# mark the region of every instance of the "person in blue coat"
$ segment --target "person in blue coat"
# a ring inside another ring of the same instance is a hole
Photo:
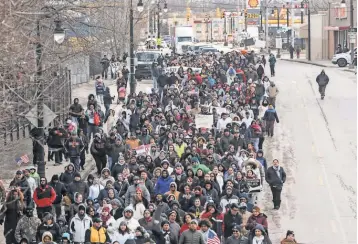
[[[170,183],[174,181],[172,177],[170,177],[168,171],[165,169],[164,169],[161,174],[161,175],[158,179],[154,190],[156,195],[157,194],[164,194],[170,190]]]

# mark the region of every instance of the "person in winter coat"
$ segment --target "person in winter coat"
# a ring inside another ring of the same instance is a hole
[[[105,227],[102,226],[102,220],[99,218],[95,218],[93,221],[93,226],[88,229],[86,229],[85,236],[85,243],[98,244],[103,244],[107,243],[111,241],[107,231]]]
[[[33,210],[35,210],[31,207],[29,207],[24,210],[25,215],[21,218],[17,224],[16,229],[14,234],[17,244],[18,242],[19,244],[22,239],[26,238],[29,242],[36,241],[36,235],[38,226],[41,224],[41,220],[33,215]]]
[[[134,176],[133,179],[133,184],[129,186],[126,193],[125,194],[125,206],[129,206],[132,202],[133,203],[135,202],[133,201],[137,191],[137,188],[140,188],[142,191],[143,196],[146,200],[146,201],[150,202],[151,197],[149,192],[145,185],[138,176]]]
[[[4,225],[4,235],[6,240],[6,244],[11,244],[15,243],[15,239],[14,234],[18,223],[22,215],[22,212],[25,206],[24,202],[24,198],[23,194],[20,189],[16,188],[13,187],[11,191],[7,195],[5,203],[2,207],[0,211],[0,225]]]
[[[68,186],[67,191],[68,189],[68,194],[72,201],[74,201],[75,193],[78,193],[82,195],[84,200],[88,198],[89,190],[88,186],[82,179],[81,181],[81,177],[80,173],[76,172],[74,176],[74,181]]]
[[[272,244],[272,243],[268,235],[266,230],[265,230],[264,226],[260,225],[261,224],[256,224],[256,225],[250,233],[248,238],[249,240],[249,244],[255,244],[259,243],[264,244]]]
[[[37,211],[37,215],[38,215],[41,220],[42,218],[44,213],[48,212],[52,212],[52,205],[53,203],[56,199],[56,194],[55,190],[51,186],[47,184],[47,180],[44,176],[40,178],[40,183],[39,187],[36,188],[34,193],[33,196],[34,201],[37,207],[36,209]]]
[[[105,141],[100,133],[96,133],[90,149],[92,155],[96,163],[97,173],[99,177],[101,174],[102,169],[106,167],[107,160],[106,155]]]
[[[62,139],[65,138],[66,134],[67,134],[63,127],[61,126],[59,127],[55,126],[49,130],[49,135],[47,143],[49,148],[50,153],[49,154],[48,156],[50,157],[52,153],[55,155],[55,162],[56,164],[60,164],[62,162],[62,158],[63,146]]]
[[[119,225],[119,227],[113,234],[111,239],[116,241],[120,244],[125,244],[126,242],[131,236],[132,235],[131,232],[128,227],[126,222],[124,221],[122,221]]]
[[[245,227],[246,229],[251,231],[252,230],[255,228],[256,224],[258,224],[262,225],[265,229],[266,232],[268,232],[268,227],[267,216],[264,214],[259,212],[261,211],[259,207],[258,206],[254,206],[252,211],[252,215],[249,218]]]
[[[216,205],[214,202],[210,201],[208,201],[206,205],[206,207],[205,211],[202,212],[200,216],[200,220],[207,219],[210,221],[212,227],[211,227],[217,234],[220,239],[223,234],[224,227],[223,222],[224,218],[224,214],[217,210]]]
[[[32,197],[35,190],[38,185],[36,181],[32,176],[31,178],[30,172],[30,168],[25,168],[27,169],[23,170],[23,173],[26,178],[28,183],[31,190],[31,195]],[[4,190],[2,191],[0,191],[0,197],[2,200],[2,202],[5,201],[6,195],[5,189],[2,184],[2,187],[0,182],[0,190]]]
[[[242,228],[238,225],[236,225],[232,228],[232,232],[233,234],[226,240],[225,244],[249,244],[249,241],[247,237],[246,237],[240,233],[241,229]]]
[[[271,104],[274,108],[276,104],[276,98],[279,92],[278,88],[277,87],[273,81],[272,82],[271,80],[270,85],[267,89],[267,91],[268,99],[267,97],[269,104]]]
[[[256,154],[256,160],[259,161],[263,168],[264,168],[265,174],[266,176],[267,168],[267,162],[265,156],[264,158],[264,154],[262,150],[258,150]]]
[[[56,218],[60,216],[61,214],[62,200],[64,195],[65,196],[67,194],[67,190],[65,186],[62,182],[59,181],[59,176],[56,174],[55,173],[52,177],[49,185],[55,190],[56,196],[56,197],[52,204],[55,209],[56,217]]]
[[[223,221],[224,227],[224,238],[226,239],[230,237],[233,233],[233,227],[236,225],[242,226],[242,217],[239,213],[239,207],[237,203],[232,203],[234,204],[230,204],[230,209],[224,216],[224,223]]]
[[[143,218],[139,219],[138,221],[140,225],[141,226],[146,230],[151,232],[156,231],[160,231],[160,229],[158,226],[160,222],[154,219],[150,210],[146,209],[147,210],[144,210]]]
[[[167,203],[163,201],[163,195],[161,194],[157,194],[155,197],[155,201],[156,207],[153,213],[154,220],[161,221],[161,216],[170,210],[170,209]]]
[[[294,231],[288,230],[286,234],[286,238],[284,238],[281,242],[281,244],[290,244],[292,243],[293,244],[298,242],[296,241]]]
[[[269,57],[269,60],[268,60],[270,67],[271,77],[274,77],[275,75],[275,71],[276,59],[274,55],[274,54],[271,53]]]
[[[273,198],[274,209],[278,210],[280,208],[281,200],[281,194],[283,186],[286,180],[286,174],[283,168],[279,165],[279,161],[275,158],[273,161],[273,166],[272,166],[267,169],[266,180],[267,182],[270,186],[272,192]]]
[[[161,230],[159,231],[153,231],[156,241],[157,244],[168,244],[166,243],[174,244],[178,244],[178,236],[175,235],[170,229],[170,224],[168,220],[163,220],[161,223]]]
[[[266,128],[268,135],[269,136],[273,137],[274,133],[274,126],[275,120],[278,124],[279,122],[279,121],[277,113],[272,104],[270,104],[264,115],[263,120],[265,120],[266,124]]]
[[[49,232],[52,234],[53,240],[59,242],[61,237],[60,232],[59,226],[55,221],[54,223],[54,218],[52,214],[50,213],[46,213],[48,214],[43,217],[43,221],[39,226],[37,230],[37,241],[41,241],[44,234],[44,233]]]
[[[110,93],[110,91],[109,87],[106,87],[104,92],[103,95],[103,99],[105,110],[105,115],[107,115],[109,111],[110,105],[111,105],[113,100],[114,100],[115,96],[112,97]]]
[[[154,193],[157,194],[164,194],[170,190],[170,184],[174,181],[173,178],[170,177],[168,172],[167,170],[163,170],[160,177],[158,179],[154,189]]]
[[[181,194],[177,189],[177,184],[175,182],[171,182],[170,185],[170,190],[164,194],[166,197],[170,195],[171,194],[175,196],[175,200],[179,200],[180,194]]]
[[[317,76],[316,81],[319,87],[319,92],[321,96],[322,101],[323,100],[325,96],[325,93],[326,87],[329,82],[329,78],[323,69],[320,74]]]
[[[79,172],[80,170],[80,157],[82,152],[85,148],[83,141],[78,137],[77,132],[72,132],[71,137],[67,140],[65,141],[64,146],[65,150],[67,154],[70,159],[70,162],[75,166],[75,170]]]
[[[103,191],[104,187],[104,186],[99,183],[99,179],[97,178],[96,177],[93,181],[93,183],[89,188],[89,194],[88,198],[92,200],[94,200],[98,199],[99,195],[102,189]]]
[[[107,181],[111,181],[113,185],[114,180],[115,181],[113,177],[111,176],[111,172],[109,168],[103,168],[101,172],[100,184],[103,186],[106,186]]]
[[[197,230],[198,224],[197,219],[196,221],[195,219],[191,221],[189,229],[183,232],[179,240],[179,244],[187,244],[192,243],[201,244],[205,244],[205,242],[203,236],[200,231]]]
[[[86,208],[84,204],[80,204],[78,208],[78,213],[72,218],[69,226],[70,232],[71,233],[73,238],[72,240],[76,243],[81,243],[85,242],[85,234],[86,230],[93,226],[92,220],[86,213]]]
[[[231,186],[227,186],[225,192],[226,193],[222,198],[221,196],[220,205],[223,212],[224,213],[226,213],[226,207],[235,203],[236,204],[240,203],[239,202],[239,198],[235,195],[233,193],[233,187]]]
[[[54,240],[53,236],[51,232],[44,232],[42,236],[41,237],[39,244],[56,244],[56,242],[54,242]]]
[[[103,99],[105,91],[106,88],[102,79],[98,76],[97,75],[95,83],[95,87],[97,99],[99,102],[103,104],[104,103],[104,99]]]
[[[26,178],[21,170],[17,170],[15,178],[10,182],[10,187],[12,187],[19,188],[21,191],[23,195],[24,201],[26,205],[27,206],[31,206],[32,202],[31,190],[28,183]]]
[[[119,228],[120,224],[122,221],[126,222],[128,227],[132,234],[138,226],[140,226],[139,221],[134,218],[133,217],[134,212],[132,207],[130,206],[129,206],[125,208],[123,212],[123,217],[116,220],[116,223],[117,229]]]
[[[67,189],[70,183],[71,184],[73,182],[75,171],[74,165],[71,162],[69,165],[65,167],[65,171],[60,175],[60,181],[64,184]]]

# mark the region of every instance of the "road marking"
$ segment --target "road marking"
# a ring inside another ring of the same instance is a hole
[[[337,229],[335,223],[335,221],[333,220],[331,220],[330,223],[332,230],[333,233],[337,233]]]
[[[319,183],[322,187],[324,184],[322,177],[323,176],[319,176],[318,179],[319,179]]]
[[[336,200],[333,195],[331,190],[332,188],[330,182],[329,182],[327,173],[326,168],[322,160],[321,154],[318,147],[317,149],[316,147],[316,153],[318,157],[318,160],[320,164],[324,178],[323,178],[327,186],[327,189],[331,203],[333,208],[334,214],[337,220],[339,228],[339,232],[343,239],[343,243],[349,244],[348,243],[346,233],[341,220],[340,221],[340,216],[337,205]],[[309,127],[310,132],[312,136],[313,140],[313,141],[316,145],[319,140],[318,141],[314,130],[313,129],[313,124],[308,113],[307,108],[307,104],[305,99],[304,96],[301,96],[303,104],[303,106],[306,111],[306,115]],[[296,83],[296,88],[299,93],[299,85],[298,87]]]

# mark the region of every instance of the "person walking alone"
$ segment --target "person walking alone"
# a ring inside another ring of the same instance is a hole
[[[273,137],[274,131],[274,126],[275,120],[278,124],[279,123],[279,119],[278,118],[277,113],[272,104],[270,104],[268,109],[265,112],[263,119],[264,120],[266,121],[266,128],[268,135],[269,136]]]
[[[279,161],[275,158],[273,161],[273,166],[272,166],[267,169],[266,178],[267,183],[270,185],[271,190],[273,197],[273,199],[274,209],[278,210],[280,208],[281,200],[281,194],[283,186],[286,180],[286,174],[283,168],[279,165]]]
[[[271,53],[268,62],[269,60],[270,67],[271,77],[274,77],[275,75],[275,69],[276,59],[274,55],[274,54]]]
[[[324,70],[322,70],[320,74],[317,76],[316,81],[319,87],[319,92],[321,96],[321,100],[323,100],[325,96],[325,93],[326,87],[329,82],[329,78],[326,74]]]

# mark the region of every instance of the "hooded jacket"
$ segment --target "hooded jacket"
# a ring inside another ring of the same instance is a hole
[[[25,238],[31,242],[33,239],[35,242],[36,238],[36,234],[37,230],[38,227],[41,223],[40,219],[34,216],[32,217],[28,217],[25,215],[22,217],[21,217],[17,224],[16,229],[14,235],[17,242],[20,243],[21,239]]]
[[[155,186],[154,193],[157,194],[164,194],[170,190],[170,183],[174,182],[173,181],[173,180],[169,175],[169,173],[168,173],[166,178],[165,178],[162,176],[159,177]],[[164,169],[162,172],[163,173]]]
[[[123,217],[120,218],[116,220],[116,228],[114,229],[118,229],[122,221],[126,222],[128,227],[130,230],[130,231],[134,232],[139,225],[140,227],[139,221],[134,218],[133,217],[134,211],[132,207],[131,206],[127,206],[124,210],[123,213]],[[125,212],[129,211],[132,211],[132,217],[129,219],[125,218]]]
[[[164,194],[167,196],[171,194],[173,194],[175,196],[175,200],[177,200],[178,202],[180,195],[180,193],[177,189],[177,185],[174,181],[169,184],[169,189],[170,187],[170,185],[175,185],[175,190],[173,193],[170,188],[169,191]]]
[[[262,231],[263,239],[262,244],[272,244],[272,243],[267,234],[267,232],[264,227],[260,224],[256,224],[254,228],[250,232],[248,237],[249,241],[249,244],[256,244],[256,242],[253,242],[253,240],[255,236],[255,230],[258,229]]]
[[[66,187],[71,183],[73,182],[75,172],[74,168],[75,170],[74,164],[70,163],[69,165],[71,165],[73,169],[74,170],[70,171],[67,169],[66,168],[65,172],[61,173],[60,177],[60,181],[64,184],[65,184]],[[68,169],[68,166],[67,167]]]
[[[125,206],[127,206],[132,203],[133,205],[134,203],[134,195],[135,197],[137,187],[139,187],[142,191],[143,196],[149,203],[151,198],[149,192],[145,185],[146,184],[140,184],[136,186],[134,184],[129,186],[126,193],[125,194]]]
[[[329,78],[325,73],[323,70],[318,76],[317,75],[316,81],[319,86],[326,86],[329,82]]]
[[[111,176],[111,172],[109,168],[106,167],[102,169],[101,173],[100,184],[105,187],[107,183],[107,181],[111,181],[112,183],[113,184],[115,180],[114,181],[114,177]],[[109,173],[107,177],[104,176],[104,172],[107,171],[109,172],[107,173]]]
[[[279,121],[277,113],[275,109],[273,107],[272,109],[268,108],[265,112],[264,115],[263,120],[270,121],[277,121],[275,122],[279,123]]]
[[[45,237],[50,237],[51,243],[54,244],[56,243],[52,241],[54,241],[52,234],[50,233],[52,232],[44,232],[41,238],[41,240],[40,244],[45,244],[45,240],[44,242]]]
[[[86,214],[86,210],[85,213],[83,217],[81,218],[78,213],[71,219],[70,226],[70,233],[72,234],[74,243],[75,242],[85,242],[85,234],[86,230],[92,227],[92,219]],[[81,206],[85,207],[85,205],[83,204],[78,205]]]
[[[36,188],[34,193],[33,196],[34,201],[39,208],[50,207],[56,199],[56,193],[53,187],[47,184],[47,180],[46,179],[46,184],[44,187],[40,185],[40,186]]]
[[[87,107],[89,110],[90,105],[93,105],[95,110],[97,109],[97,102],[93,94],[90,94],[88,97]],[[90,99],[93,98],[93,100]]]
[[[50,232],[53,241],[57,241],[57,243],[60,239],[61,238],[60,231],[58,224],[53,221],[54,222],[50,225],[47,224],[47,218],[54,220],[52,214],[47,214],[44,218],[43,223],[38,227],[37,232],[37,239],[38,241],[42,240],[43,237],[46,232]]]

